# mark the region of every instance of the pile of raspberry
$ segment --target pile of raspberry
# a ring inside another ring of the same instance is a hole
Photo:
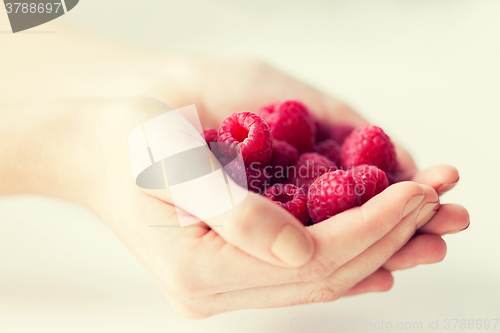
[[[206,129],[203,134],[207,143],[228,174],[236,183],[262,195],[288,211],[305,225],[309,225],[320,222],[348,209],[363,204],[384,190],[389,184],[388,178],[393,181],[397,164],[395,148],[390,139],[381,128],[373,125],[367,125],[356,127],[346,124],[326,124],[315,117],[303,103],[293,100],[289,100],[264,106],[256,113],[246,111],[232,114],[224,120],[218,129]],[[244,166],[239,157],[243,158]]]

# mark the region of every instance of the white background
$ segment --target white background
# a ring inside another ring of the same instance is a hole
[[[446,236],[448,255],[443,263],[395,273],[395,286],[390,292],[349,298],[330,303],[269,310],[243,311],[221,315],[202,321],[190,321],[177,316],[144,269],[101,221],[83,208],[46,198],[14,197],[0,199],[0,332],[254,332],[294,332],[289,321],[345,321],[361,319],[376,322],[422,322],[426,328],[429,320],[438,320],[442,332],[445,319],[500,319],[500,277],[499,244],[500,222],[498,216],[500,181],[499,134],[500,84],[500,1],[453,1],[449,0],[423,1],[263,1],[196,0],[164,1],[82,0],[74,10],[60,19],[84,31],[106,33],[117,40],[131,40],[144,46],[165,50],[202,52],[217,55],[252,55],[261,57],[305,81],[344,99],[374,123],[380,125],[411,151],[422,168],[437,164],[452,164],[460,170],[461,180],[456,189],[443,197],[443,202],[457,202],[467,207],[471,216],[471,227],[463,234]],[[363,327],[351,332],[371,332]]]

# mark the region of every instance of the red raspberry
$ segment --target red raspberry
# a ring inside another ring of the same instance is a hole
[[[320,222],[355,206],[357,198],[355,191],[355,186],[354,181],[350,173],[342,170],[327,173],[319,177],[310,186],[308,194],[308,211],[313,222],[315,223]]]
[[[287,182],[299,187],[305,186],[306,188],[318,177],[330,171],[338,169],[334,162],[323,156],[316,153],[302,153],[292,167],[288,168],[288,177]]]
[[[260,194],[270,185],[270,180],[271,178],[267,172],[257,163],[253,163],[247,166],[244,166],[236,160],[230,161],[229,157],[221,158],[221,164],[223,165],[226,172],[228,176],[232,178],[237,184],[243,187],[246,187],[247,189]]]
[[[225,155],[232,157],[237,156],[240,150],[245,163],[248,165],[255,162],[265,164],[270,160],[272,148],[272,135],[269,127],[265,121],[256,114],[247,111],[245,112],[235,113],[226,118],[221,125],[218,132],[218,139],[221,149]]]
[[[265,169],[268,171],[272,178],[272,183],[284,182],[286,177],[287,167],[296,161],[298,156],[298,152],[296,148],[290,144],[284,141],[278,140],[273,140],[273,147],[270,161]]]
[[[271,200],[275,203],[289,212],[305,225],[307,225],[309,220],[309,215],[307,209],[307,197],[306,192],[303,188],[299,188],[291,184],[280,184],[278,183],[267,189],[262,195],[266,197]]]
[[[262,107],[259,112],[262,117],[268,124],[273,134],[274,138],[288,142],[297,148],[300,153],[313,150],[313,146],[315,141],[316,131],[316,124],[313,116],[301,102],[291,100],[281,103],[277,103]]]
[[[335,141],[331,139],[330,139],[317,143],[315,147],[315,151],[321,155],[326,157],[337,165],[340,165],[341,159],[341,146]]]
[[[351,166],[355,166],[365,164],[374,165],[386,172],[392,171],[396,165],[396,155],[394,146],[390,139],[381,128],[371,125],[366,125],[357,128],[348,136],[342,146],[341,154],[342,166],[346,169]]]
[[[358,206],[363,204],[374,196],[382,192],[386,188],[388,187],[388,180],[384,171],[380,170],[376,166],[366,165],[362,165],[351,168],[349,171],[352,175],[353,179],[355,183],[355,191],[358,197],[357,202]]]
[[[211,128],[203,131],[203,136],[209,147],[211,142],[217,142],[218,133],[217,129]]]

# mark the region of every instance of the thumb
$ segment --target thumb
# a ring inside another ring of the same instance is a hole
[[[227,242],[237,247],[247,253],[262,260],[279,266],[300,267],[310,260],[314,252],[314,243],[311,236],[302,223],[289,213],[265,198],[250,192],[243,201],[231,209],[220,215],[204,221],[210,226]]]

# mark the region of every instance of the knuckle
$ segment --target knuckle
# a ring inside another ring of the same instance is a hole
[[[309,303],[330,302],[336,300],[340,295],[340,289],[335,287],[332,283],[317,283],[308,293],[307,292],[303,301],[305,303]]]

